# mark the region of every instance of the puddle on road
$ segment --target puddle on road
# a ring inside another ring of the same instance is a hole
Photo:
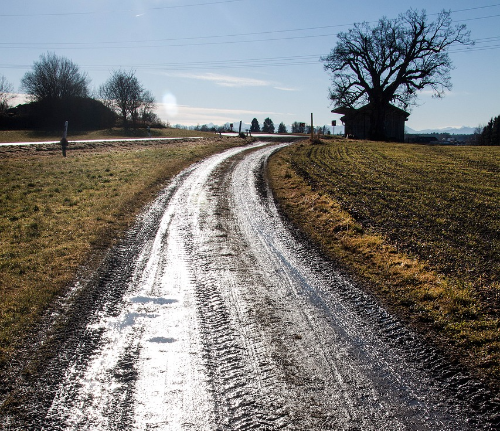
[[[151,297],[133,297],[128,300],[132,303],[146,304],[151,303],[157,305],[168,305],[173,304],[178,302],[178,300],[174,299],[159,298]]]

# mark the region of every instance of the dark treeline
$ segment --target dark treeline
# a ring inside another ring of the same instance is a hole
[[[500,145],[500,116],[496,117],[491,119],[486,126],[482,129],[481,133],[477,137],[477,145],[493,146]]]
[[[72,128],[78,130],[89,130],[111,128],[116,124],[118,117],[112,110],[108,108],[100,101],[86,97],[66,97],[64,98],[42,100],[20,105],[16,107],[8,109],[5,115],[0,115],[0,129],[9,130],[54,130],[61,129],[67,120]]]
[[[464,144],[471,145],[477,145],[477,134],[462,134],[440,133],[422,134],[416,133],[412,134],[408,133],[405,133],[405,142],[408,143],[435,144],[453,144],[460,145]]]
[[[62,128],[67,120],[73,130],[88,130],[110,128],[120,123],[125,127],[164,127],[163,123],[154,112],[155,100],[151,92],[144,88],[133,71],[114,70],[109,79],[100,87],[98,92],[93,97],[89,88],[90,78],[74,63],[66,57],[61,57],[49,52],[40,56],[39,60],[34,62],[32,69],[25,73],[21,81],[21,89],[28,97],[31,102],[11,108],[8,104],[12,98],[13,85],[0,75],[0,129],[37,129],[54,130]]]

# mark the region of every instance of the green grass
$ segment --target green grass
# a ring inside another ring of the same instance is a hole
[[[439,338],[466,363],[498,384],[500,375],[500,239],[500,147],[461,147],[427,146],[349,141],[330,141],[319,145],[297,144],[278,153],[270,164],[270,173],[277,196],[284,211],[330,255],[371,286],[376,295],[393,309],[419,327]]]
[[[43,152],[33,147],[0,151],[0,273],[0,365],[4,363],[51,303],[64,292],[80,266],[91,261],[93,256],[110,246],[133,221],[135,216],[147,202],[151,201],[166,181],[191,163],[235,145],[241,145],[242,140],[225,138],[184,142],[136,144],[122,145],[79,146],[77,150],[69,148],[68,157],[63,158],[57,145],[44,147]]]

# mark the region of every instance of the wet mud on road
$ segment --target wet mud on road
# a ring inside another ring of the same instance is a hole
[[[13,382],[2,429],[97,430],[463,430],[496,430],[498,407],[491,392],[454,367],[341,274],[312,247],[296,237],[279,214],[264,178],[267,158],[282,145],[260,145],[232,149],[192,166],[174,179],[151,206],[146,209],[121,244],[110,251],[101,268],[89,279],[80,281],[42,346],[30,373],[25,373]]]

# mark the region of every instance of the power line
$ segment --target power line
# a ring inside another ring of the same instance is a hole
[[[7,49],[38,49],[77,50],[84,50],[123,49],[141,48],[139,49],[170,47],[186,47],[191,46],[196,47],[200,46],[223,45],[248,44],[248,43],[299,40],[327,37],[335,37],[337,33],[325,33],[327,34],[293,36],[270,38],[266,38],[242,40],[217,41],[196,43],[192,42],[184,43],[179,43],[143,45],[137,44],[133,41],[125,42],[129,44],[109,46],[100,46],[92,44],[84,43],[71,44],[65,43],[54,44],[50,43],[46,44],[22,44],[0,43],[0,48]],[[193,39],[199,40],[202,37]]]
[[[165,42],[188,41],[227,38],[243,37],[290,32],[306,31],[340,27],[353,25],[351,24],[341,24],[339,25],[323,26],[278,30],[259,32],[206,36],[175,38],[159,39],[125,42],[125,45],[115,46],[118,44],[123,44],[123,41],[117,41],[101,42],[98,44],[114,46],[100,46],[83,42],[75,43],[16,43],[0,42],[0,47],[7,49],[30,49],[44,47],[44,49],[57,49],[61,50],[66,49],[121,49],[139,48],[143,49],[148,48],[197,46],[220,45],[245,43],[266,42],[315,38],[337,36],[333,33],[314,35],[309,35],[243,40],[230,40],[228,41],[195,43],[191,42],[183,43],[158,44],[150,45],[140,45],[146,43]],[[490,15],[488,16],[471,18],[455,21],[458,22],[469,21],[490,18],[499,17],[500,15]],[[489,7],[500,6],[500,4],[459,10],[454,12],[482,9]],[[204,3],[202,5],[220,3],[218,2],[213,2],[211,3]],[[244,1],[242,0],[230,0],[233,1]],[[194,5],[183,5],[185,6],[196,6]]]
[[[129,41],[109,41],[99,42],[99,44],[108,45],[127,43],[136,45],[144,43],[168,42],[200,40],[255,36],[293,32],[317,30],[321,30],[351,26],[355,23],[348,24],[342,24],[332,25],[267,31],[244,33],[237,33],[221,35],[180,37],[172,38],[152,39]],[[74,48],[83,45],[89,45],[88,43],[82,42],[46,42],[30,43],[0,42],[0,46],[7,45],[6,48],[21,48],[27,46],[34,48],[47,45],[54,46],[64,45],[63,49]],[[305,38],[334,36],[337,34],[323,34],[321,35],[309,35],[279,38],[248,40],[250,41],[239,41],[243,43],[255,42],[285,40]],[[166,6],[151,8],[147,10],[156,9],[163,9],[195,6],[237,2],[246,0],[226,0],[207,3],[200,3],[188,5]],[[146,48],[155,48],[163,46],[177,46],[175,47],[220,44],[229,44],[240,43],[237,41],[227,41],[223,42],[207,42],[200,44],[179,44],[144,46]],[[450,11],[454,13],[482,9],[500,6],[500,3],[491,5]],[[499,17],[500,14],[457,20],[454,22],[461,22],[485,19]],[[83,12],[78,14],[92,14],[96,12]],[[119,48],[129,48],[134,46],[127,45]],[[84,49],[95,49],[96,47],[89,46]],[[12,16],[0,14],[0,17],[5,16]],[[49,15],[60,15],[58,14],[46,14]],[[100,49],[107,47],[97,47]],[[430,15],[437,15],[437,13]],[[118,48],[113,46],[112,48]]]
[[[319,59],[326,55],[322,54],[276,57],[226,60],[198,61],[192,62],[148,63],[128,65],[121,64],[120,67],[146,70],[175,71],[231,69],[246,68],[282,67],[310,65],[319,63]],[[451,50],[450,53],[468,53],[500,49],[500,44],[491,45]],[[83,65],[82,68],[89,70],[109,70],[117,67],[116,65],[106,64],[97,64],[93,65]],[[29,69],[32,65],[0,65],[0,68],[25,69]],[[500,35],[499,37],[486,38],[480,42],[485,44],[493,42],[500,39]]]
[[[101,11],[79,12],[61,12],[45,13],[11,14],[0,14],[0,17],[31,17],[54,16],[71,16],[92,15],[109,13],[124,12],[132,12],[129,8],[128,10],[113,10]],[[146,11],[168,9],[177,9],[193,7],[232,3],[241,2],[247,0],[219,0],[221,1],[216,1],[201,3],[188,4],[180,5],[176,5],[153,7],[145,9]]]
[[[61,12],[39,13],[9,14],[0,14],[0,17],[32,17],[55,16],[72,16],[91,15],[122,12],[133,12],[129,9],[125,10],[118,10],[114,9],[112,10],[91,11],[85,12]],[[247,1],[245,0],[220,0],[208,2],[178,5],[160,6],[152,7],[144,9],[146,11],[176,9],[181,9],[193,7],[207,6],[221,4],[226,4]],[[461,12],[498,7],[500,4],[491,4],[493,5],[488,5],[469,8],[450,11],[453,12]],[[436,15],[439,13],[431,14],[432,15]],[[352,25],[351,23],[346,25]]]
[[[500,6],[500,4],[495,4],[491,5],[481,6],[469,8],[457,10],[451,11],[453,13],[463,12],[468,11],[482,9],[495,7]]]
[[[246,0],[220,0],[222,1],[217,1],[206,3],[201,3],[182,5],[177,5],[165,6],[153,7],[146,10],[159,10],[166,9],[183,8],[190,7],[203,6],[221,4],[231,3],[244,1]]]
[[[459,20],[455,20],[455,22],[464,22],[478,20],[493,18],[500,17],[500,14],[496,14],[498,15],[492,15],[480,17],[468,18]]]
[[[200,46],[221,45],[231,45],[245,43],[266,42],[290,40],[305,39],[315,38],[336,36],[336,33],[328,33],[330,34],[311,35],[293,36],[277,38],[268,38],[245,40],[239,40],[241,41],[234,40],[215,42],[189,43],[171,44],[140,45],[126,45],[109,47],[105,46],[89,46],[85,47],[80,45],[81,46],[60,46],[58,47],[46,46],[45,49],[69,50],[75,50],[90,49],[94,50],[99,49],[122,49],[139,48],[143,49],[148,48],[175,47]],[[26,46],[1,46],[5,49],[28,49],[39,48],[39,46],[32,46],[28,45]]]
[[[500,49],[500,45],[491,45],[489,46],[483,46],[472,48],[467,48],[457,49],[449,51],[451,53],[462,53],[466,52],[466,53],[483,51],[488,50]]]
[[[186,40],[195,40],[215,38],[235,37],[276,33],[288,32],[292,31],[309,30],[305,27],[304,29],[286,30],[275,31],[213,36],[203,37],[176,38],[152,40],[148,41],[129,41],[125,44],[120,46],[113,45],[125,42],[101,42],[100,44],[110,45],[114,46],[101,46],[84,42],[78,43],[16,43],[0,42],[0,48],[9,49],[38,49],[42,47],[45,49],[72,50],[93,49],[124,49],[139,48],[143,49],[150,48],[173,47],[203,46],[216,45],[231,45],[244,43],[267,42],[306,39],[337,36],[337,33],[331,33],[315,35],[302,35],[282,37],[241,40],[218,41],[197,43],[192,42],[182,43],[152,44],[154,45],[140,45],[143,43]],[[500,17],[500,14],[490,16],[465,19],[456,22],[474,20],[497,17]],[[333,26],[326,26],[324,27],[314,27],[309,29],[329,28]]]
[[[199,61],[191,62],[158,63],[154,64],[134,64],[129,66],[121,64],[120,67],[146,70],[175,71],[201,70],[212,69],[212,70],[223,69],[254,68],[271,67],[285,67],[318,64],[320,58],[326,54],[312,54],[310,55],[261,58],[227,60]],[[450,53],[468,53],[500,49],[500,44],[451,50]],[[88,70],[109,70],[119,66],[108,64],[97,64],[95,65],[83,65],[82,68]],[[33,65],[10,65],[0,64],[0,68],[28,70]],[[500,39],[500,35],[496,37],[486,38],[480,43],[488,43]]]
[[[181,70],[204,69],[209,68],[213,69],[224,68],[257,67],[280,66],[318,63],[321,54],[311,54],[307,55],[276,57],[226,60],[184,62],[160,63],[150,64],[146,63],[140,64],[135,63],[129,66],[125,65],[120,65],[124,68],[130,67],[136,69],[167,70]],[[117,66],[106,64],[96,64],[94,65],[82,65],[82,68],[88,69],[99,70],[103,69],[107,70]],[[0,64],[0,68],[6,68],[29,69],[33,65],[4,65]]]
[[[341,24],[337,25],[333,25],[313,27],[265,31],[259,32],[241,33],[227,34],[223,35],[201,36],[180,37],[172,38],[150,39],[122,41],[110,41],[98,42],[101,44],[107,44],[134,43],[140,44],[141,43],[164,42],[172,41],[193,40],[200,40],[237,37],[258,36],[260,35],[293,32],[316,30],[321,30],[333,28],[344,27],[352,25],[353,24]],[[24,45],[36,46],[37,45],[65,45],[69,46],[76,45],[89,45],[85,42],[39,42],[35,43],[29,42],[0,42],[0,45],[16,45],[20,47]]]

